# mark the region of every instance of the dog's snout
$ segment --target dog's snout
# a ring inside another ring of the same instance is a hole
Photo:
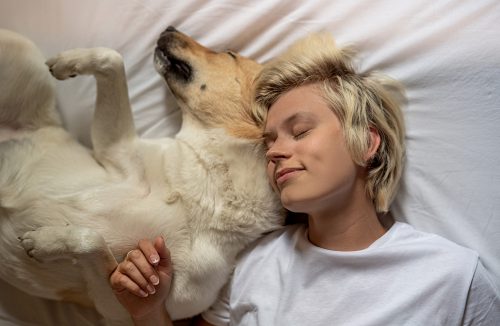
[[[170,25],[162,32],[160,36],[159,41],[163,40],[168,42],[180,32],[174,27],[175,26]]]
[[[169,25],[165,31],[168,32],[177,32],[177,30],[174,26],[170,25],[170,27]]]

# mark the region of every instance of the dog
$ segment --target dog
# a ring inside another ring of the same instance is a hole
[[[76,49],[65,51],[47,61],[33,43],[20,35],[4,30],[0,30],[0,257],[0,278],[30,294],[51,299],[69,301],[96,308],[110,326],[130,323],[130,318],[115,298],[108,282],[109,275],[128,252],[136,246],[139,239],[162,235],[171,253],[174,269],[174,279],[166,307],[173,319],[188,318],[208,308],[230,276],[238,253],[254,240],[266,233],[282,227],[284,212],[266,177],[264,151],[261,139],[261,123],[252,112],[252,83],[263,66],[234,52],[214,52],[172,27],[168,27],[159,37],[154,56],[155,69],[162,75],[182,110],[182,127],[173,138],[148,140],[137,137],[130,107],[123,59],[116,51],[105,48]],[[97,85],[96,105],[91,128],[92,151],[81,145],[64,130],[55,105],[55,78],[62,80],[80,75],[94,75]]]

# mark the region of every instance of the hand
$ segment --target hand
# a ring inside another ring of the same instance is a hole
[[[153,241],[146,239],[140,240],[137,248],[130,251],[122,262],[117,267],[110,276],[110,283],[116,297],[129,313],[134,320],[144,318],[149,315],[162,314],[166,313],[165,302],[169,293],[171,284],[173,270],[169,252],[162,237],[156,237]]]

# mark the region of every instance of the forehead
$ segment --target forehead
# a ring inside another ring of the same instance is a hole
[[[266,123],[265,130],[276,128],[281,124],[304,120],[317,119],[325,119],[332,118],[334,114],[325,101],[322,95],[320,88],[314,84],[306,85],[295,88],[281,95],[273,105],[269,108]]]

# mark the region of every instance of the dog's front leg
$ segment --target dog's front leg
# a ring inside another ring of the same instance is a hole
[[[62,52],[57,56],[47,61],[51,73],[58,79],[65,79],[82,74],[93,75],[97,83],[97,94],[95,111],[92,125],[91,136],[96,159],[105,166],[110,165],[116,168],[124,168],[120,165],[122,161],[121,156],[129,150],[136,135],[129,98],[125,71],[122,56],[114,50],[106,48],[92,48],[88,49],[75,49]]]
[[[88,293],[89,298],[93,301],[96,308],[104,317],[108,325],[127,325],[131,324],[130,318],[125,310],[119,303],[115,297],[108,282],[109,275],[117,267],[117,262],[102,236],[97,232],[91,229],[67,225],[69,226],[46,226],[27,232],[20,238],[21,244],[29,256],[44,264],[50,264],[57,260],[68,259],[79,266],[85,283],[83,287]]]

